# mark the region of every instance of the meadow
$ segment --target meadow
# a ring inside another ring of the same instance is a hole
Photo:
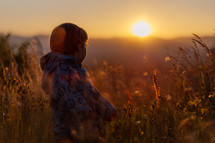
[[[106,61],[85,66],[89,73],[93,83],[98,89],[117,109],[117,117],[112,123],[101,121],[101,126],[106,136],[103,142],[112,143],[180,143],[184,142],[189,143],[206,143],[215,142],[215,50],[207,46],[201,38],[194,34],[192,40],[193,46],[188,49],[180,47],[174,56],[168,56],[161,61],[155,66],[152,61],[141,61],[137,63],[119,64],[114,62],[110,63]],[[41,88],[42,71],[35,50],[37,46],[34,42],[20,44],[18,48],[18,53],[13,53],[8,40],[10,36],[1,34],[0,39],[0,143],[50,143],[54,142],[52,128],[51,109],[49,103],[49,96],[44,93]]]

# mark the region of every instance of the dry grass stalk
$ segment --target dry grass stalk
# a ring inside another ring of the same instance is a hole
[[[157,74],[155,70],[153,72],[153,84],[156,96],[156,102],[158,107],[159,107],[159,103],[160,93],[160,87],[158,83],[157,76]]]

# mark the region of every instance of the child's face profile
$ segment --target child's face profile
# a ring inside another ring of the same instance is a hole
[[[81,64],[84,59],[86,56],[86,48],[85,44],[79,44],[78,49],[78,50],[75,54],[75,56],[80,64]]]

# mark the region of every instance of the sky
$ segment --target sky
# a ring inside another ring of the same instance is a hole
[[[133,25],[139,21],[143,21],[149,24],[152,31],[151,36],[165,38],[172,38],[188,36],[192,36],[192,32],[202,36],[213,36],[215,33],[215,0],[140,0],[0,0],[0,33],[6,33],[10,32],[12,34],[24,36],[29,36],[41,34],[44,35],[49,35],[54,28],[60,24],[66,22],[74,23],[83,28],[88,32],[89,37],[94,38],[104,38],[127,37],[134,36],[131,31]]]

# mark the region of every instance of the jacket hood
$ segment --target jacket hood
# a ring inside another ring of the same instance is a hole
[[[45,72],[51,71],[54,68],[58,65],[63,63],[65,64],[69,64],[78,67],[76,68],[80,68],[83,66],[79,64],[78,65],[77,59],[74,57],[73,56],[69,56],[61,54],[51,52],[47,54],[40,59],[40,61],[41,69]]]
[[[75,57],[71,56],[69,56],[61,54],[50,52],[41,58],[40,61],[41,68],[43,71],[42,88],[47,94],[50,94],[50,86],[52,85],[53,79],[51,77],[52,73],[54,73],[56,69],[59,65],[62,65],[71,66],[78,69],[82,69],[82,65],[78,64],[77,59]]]

